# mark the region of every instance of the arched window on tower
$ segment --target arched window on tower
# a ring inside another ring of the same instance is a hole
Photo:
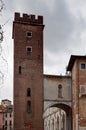
[[[60,83],[58,86],[58,98],[62,98],[62,85]]]
[[[30,97],[31,95],[31,89],[29,88],[27,88],[27,96]]]
[[[19,66],[19,74],[23,73],[21,71],[21,66]]]

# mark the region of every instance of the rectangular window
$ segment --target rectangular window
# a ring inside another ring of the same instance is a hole
[[[85,95],[86,95],[86,85],[80,85],[80,96]]]
[[[4,129],[7,130],[7,129],[6,125]]]
[[[11,114],[10,112],[10,116],[11,118]]]
[[[27,101],[27,112],[30,113],[31,111],[31,101]]]
[[[12,121],[10,119],[9,125],[11,126],[12,125]]]
[[[85,63],[81,63],[81,69],[86,69],[86,64]]]
[[[7,117],[7,113],[6,112],[5,117]]]
[[[27,96],[30,97],[31,95],[31,89],[29,88],[27,88]]]
[[[21,74],[21,66],[19,66],[19,74]]]
[[[7,127],[7,121],[6,119],[5,124]]]
[[[30,54],[31,54],[32,50],[32,47],[30,46],[28,46],[26,47],[27,55]]]
[[[26,33],[26,37],[31,38],[32,36],[32,32],[28,31]]]

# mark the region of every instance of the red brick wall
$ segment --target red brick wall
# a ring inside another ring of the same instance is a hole
[[[72,92],[73,96],[72,94],[73,100],[71,101],[73,101],[72,105],[73,119],[73,130],[76,130],[81,127],[86,128],[86,111],[85,113],[86,109],[86,95],[84,96],[80,95],[80,85],[85,85],[86,87],[86,69],[82,70],[80,68],[80,64],[82,63],[86,63],[86,59],[85,61],[82,57],[82,61],[81,59],[77,59],[74,63],[74,65],[72,69]]]
[[[14,129],[19,130],[43,130],[43,107],[43,27],[44,27],[42,23],[43,21],[42,16],[37,20],[30,20],[32,19],[27,17],[29,17],[28,14],[25,21],[24,15],[21,19],[18,13],[17,15],[16,13],[15,18],[13,25],[13,29],[14,47]],[[29,114],[27,111],[27,101],[31,101],[31,111]],[[31,46],[32,48],[32,52],[29,54],[27,54],[26,48],[27,46]],[[27,30],[32,32],[32,36],[31,38],[27,38],[26,35]],[[31,95],[29,98],[27,95],[27,88],[30,88],[31,90]],[[21,74],[19,74],[19,66],[21,66]],[[41,17],[41,21],[40,19]]]

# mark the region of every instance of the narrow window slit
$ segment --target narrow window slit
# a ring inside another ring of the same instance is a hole
[[[31,89],[29,87],[27,90],[27,96],[30,97],[31,95]]]
[[[19,74],[23,73],[21,71],[21,66],[19,66]]]

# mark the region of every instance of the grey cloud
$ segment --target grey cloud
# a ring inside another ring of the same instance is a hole
[[[62,0],[57,0],[55,4],[55,6],[53,14],[48,15],[48,19],[47,20],[49,21],[46,21],[47,27],[47,31],[48,33],[46,35],[47,39],[48,37],[47,42],[47,46],[49,45],[50,50],[54,52],[58,51],[57,50],[59,51],[60,47],[63,51],[65,49],[62,47],[66,47],[69,43],[69,39],[70,41],[71,37],[73,34],[75,27],[74,28],[75,24],[73,18],[74,20],[74,18],[69,11],[68,6],[65,0],[61,1]]]
[[[86,19],[85,19],[81,16],[79,12],[78,11],[78,16],[73,15],[71,11],[70,13],[68,2],[67,4],[65,0],[62,0],[64,1],[59,0],[57,2],[56,0],[54,11],[51,15],[49,12],[48,18],[46,20],[46,26],[47,28],[45,34],[45,49],[48,53],[47,53],[45,52],[46,57],[45,60],[45,66],[48,66],[46,65],[53,67],[51,66],[55,66],[50,63],[51,62],[53,61],[52,59],[54,58],[55,59],[53,64],[57,63],[57,64],[59,67],[59,69],[64,67],[63,66],[63,65],[66,66],[68,62],[69,58],[71,54],[83,54],[84,50],[82,44],[82,42],[81,35],[84,30],[86,30]],[[55,54],[56,55],[50,58],[48,56],[50,52],[51,55]],[[84,47],[86,48],[86,44]],[[46,61],[49,60],[48,62]],[[55,61],[56,60],[56,62]]]

